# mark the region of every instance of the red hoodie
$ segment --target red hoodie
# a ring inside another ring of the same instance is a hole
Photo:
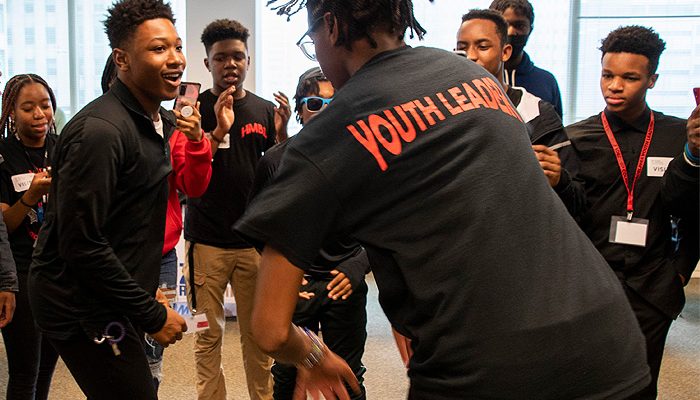
[[[189,140],[182,132],[175,130],[169,141],[171,152],[172,173],[168,177],[169,188],[163,255],[173,249],[179,240],[183,226],[181,205],[177,194],[178,190],[190,197],[200,197],[206,192],[211,176],[212,170],[211,166],[212,162],[211,146],[209,140],[203,136],[201,141],[197,142]]]

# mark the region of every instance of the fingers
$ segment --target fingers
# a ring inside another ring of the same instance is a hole
[[[359,382],[357,378],[351,369],[346,365],[341,371],[340,375],[341,375],[342,380],[340,384],[345,395],[348,400],[350,399],[348,394],[342,381],[346,382],[351,388],[355,394],[361,394],[361,390]]]
[[[309,300],[315,296],[316,295],[312,292],[301,291],[303,292],[299,292],[299,297],[306,300]]]

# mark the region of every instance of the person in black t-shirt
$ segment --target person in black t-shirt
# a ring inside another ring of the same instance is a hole
[[[582,196],[576,196],[579,192],[574,190],[569,174],[576,167],[570,162],[572,149],[561,120],[552,105],[531,94],[525,88],[509,86],[504,80],[504,64],[511,57],[512,47],[508,42],[508,24],[498,11],[474,9],[462,16],[462,23],[457,33],[457,43],[455,49],[464,51],[469,59],[482,66],[494,76],[502,87],[526,124],[535,153],[550,184],[570,210],[575,210],[582,201]]]
[[[364,277],[370,268],[366,253],[358,244],[348,240],[339,240],[332,243],[325,244],[314,264],[304,276],[293,318],[294,324],[305,327],[316,333],[322,330],[324,340],[332,351],[344,359],[352,369],[361,385],[362,392],[352,397],[354,399],[365,399],[365,391],[362,385],[363,377],[366,369],[362,362],[366,338],[366,309],[367,287]],[[329,103],[333,98],[334,90],[332,85],[317,66],[307,71],[300,77],[294,98],[297,120],[304,125],[317,116]],[[287,147],[298,136],[294,136],[272,148],[261,158],[258,164],[251,194],[251,199],[272,182]],[[276,362],[272,367],[275,400],[291,400],[294,393],[296,378],[296,367]]]
[[[249,393],[252,399],[270,399],[272,395],[271,359],[261,352],[253,341],[249,322],[260,254],[247,242],[230,229],[245,210],[254,175],[255,167],[262,154],[275,144],[277,136],[286,138],[286,124],[291,113],[286,97],[279,92],[275,96],[281,106],[277,107],[243,88],[250,61],[247,48],[248,30],[236,21],[223,19],[214,21],[205,28],[201,37],[207,53],[205,64],[212,75],[213,87],[199,94],[202,127],[211,140],[213,159],[211,180],[206,192],[199,198],[188,198],[185,220],[185,234],[187,254],[185,273],[190,304],[193,313],[206,313],[210,329],[195,334],[195,355],[197,374],[197,392],[200,399],[214,400],[227,398],[221,358],[223,333],[225,327],[224,292],[230,282],[236,301],[236,312],[241,331],[242,351]]]
[[[672,322],[680,313],[685,302],[683,287],[689,280],[697,264],[700,252],[699,226],[700,196],[698,128],[700,121],[700,106],[694,110],[689,121],[651,110],[646,101],[647,91],[653,88],[658,77],[656,70],[666,43],[652,29],[639,26],[626,26],[612,31],[602,42],[602,68],[600,86],[606,105],[603,112],[567,127],[576,158],[580,164],[574,178],[585,198],[583,205],[576,213],[581,227],[601,253],[620,281],[646,338],[647,355],[653,381],[634,399],[656,399],[657,383],[666,337]]]
[[[291,324],[302,274],[310,269],[324,243],[332,237],[351,237],[366,249],[379,289],[379,301],[396,331],[411,339],[413,352],[408,369],[411,399],[517,398],[536,399],[623,399],[649,383],[642,335],[617,279],[552,190],[533,152],[524,123],[492,76],[478,65],[444,50],[407,47],[402,39],[407,27],[420,36],[425,32],[414,19],[410,0],[310,0],[299,3],[306,6],[310,30],[299,42],[309,55],[317,57],[322,69],[337,90],[333,102],[306,126],[288,147],[274,181],[251,204],[234,228],[263,250],[253,316],[253,331],[259,346],[280,362],[297,365],[297,391],[346,396],[343,380],[358,389],[352,370],[311,332]],[[279,6],[282,13],[295,11],[292,1]]]
[[[44,79],[34,74],[15,75],[8,81],[3,94],[0,127],[3,137],[0,143],[0,208],[3,214],[16,267],[19,284],[16,300],[16,309],[13,322],[1,329],[7,353],[9,372],[7,396],[13,399],[47,399],[53,372],[58,356],[51,345],[36,328],[27,290],[28,271],[39,230],[43,222],[47,203],[47,194],[51,184],[50,170],[56,139],[54,121],[56,102],[53,92]]]

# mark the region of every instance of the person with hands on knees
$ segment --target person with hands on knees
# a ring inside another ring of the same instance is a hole
[[[652,377],[651,382],[631,399],[656,399],[657,383],[667,335],[673,321],[682,310],[685,302],[684,287],[696,267],[700,254],[700,204],[700,160],[698,156],[698,108],[694,109],[688,121],[650,109],[646,99],[647,92],[653,89],[659,77],[657,69],[666,44],[653,29],[636,25],[616,28],[602,40],[600,87],[606,106],[602,112],[567,127],[578,166],[573,181],[584,196],[583,206],[575,214],[581,228],[601,253],[623,287],[646,340],[646,354]]]
[[[367,287],[364,277],[370,268],[365,251],[355,242],[346,239],[330,242],[320,251],[312,269],[305,273],[299,293],[299,297],[292,320],[295,325],[303,327],[317,334],[322,331],[324,343],[328,345],[329,349],[347,362],[361,386],[361,392],[352,396],[353,399],[365,399],[365,389],[361,384],[366,369],[361,361],[366,339],[366,305]],[[333,86],[317,66],[301,74],[294,97],[297,120],[303,125],[307,124],[329,105],[333,98],[334,92]],[[251,200],[272,182],[287,147],[300,136],[296,135],[268,150],[258,163],[251,193]],[[272,365],[275,400],[292,400],[297,374],[296,366],[277,362]]]
[[[161,0],[120,0],[108,10],[105,25],[118,75],[108,92],[87,105],[71,119],[57,142],[52,172],[51,202],[36,246],[29,279],[30,299],[38,326],[58,352],[83,392],[88,399],[156,399],[157,395],[144,351],[144,332],[164,346],[178,342],[187,328],[185,321],[177,312],[156,300],[164,238],[169,176],[172,171],[167,142],[177,126],[172,112],[162,109],[159,103],[176,97],[186,63],[171,8]]]
[[[469,398],[530,399],[624,399],[650,382],[642,335],[619,282],[552,190],[533,152],[525,124],[491,74],[474,63],[445,50],[407,46],[403,37],[410,33],[422,37],[425,31],[415,19],[412,0],[278,0],[271,3],[282,15],[305,9],[309,28],[298,43],[310,59],[316,59],[336,90],[331,104],[309,122],[287,148],[272,183],[255,197],[233,229],[262,251],[251,326],[257,344],[278,362],[297,366],[297,400],[307,395],[346,399],[361,389],[349,364],[325,346],[313,331],[292,325],[302,277],[313,270],[321,248],[348,236],[364,247],[379,289],[379,301],[393,328],[411,340],[409,399],[453,400]],[[507,160],[492,169],[494,159]]]
[[[3,138],[0,142],[0,206],[7,229],[11,251],[3,254],[3,258],[13,257],[17,272],[18,290],[15,298],[16,306],[13,321],[1,329],[7,354],[9,375],[7,390],[8,399],[46,399],[57,359],[57,354],[46,338],[36,328],[27,290],[29,268],[38,233],[44,221],[49,199],[47,195],[52,182],[50,174],[57,137],[55,133],[54,114],[56,103],[53,92],[44,79],[34,74],[21,74],[8,79],[3,95],[0,128]]]

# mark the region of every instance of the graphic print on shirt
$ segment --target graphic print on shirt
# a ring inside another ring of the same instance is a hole
[[[500,111],[522,122],[521,118],[499,86],[494,80],[488,77],[484,77],[467,82],[431,96],[427,96],[388,108],[379,113],[372,114],[345,127],[353,136],[375,159],[382,172],[388,170],[388,164],[381,151],[379,145],[394,156],[400,155],[402,151],[402,142],[411,143],[416,137],[416,129],[422,132],[451,116],[459,115],[463,112],[483,108],[488,108]],[[387,133],[392,140],[387,140],[383,133]],[[445,112],[441,111],[438,105],[442,106]]]
[[[263,123],[248,123],[241,128],[241,139],[248,135],[254,134],[258,134],[262,136],[267,140],[267,130]]]

